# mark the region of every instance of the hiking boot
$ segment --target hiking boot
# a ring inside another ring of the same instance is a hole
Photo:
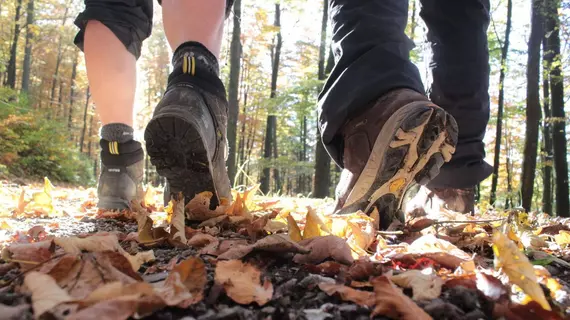
[[[132,140],[126,143],[120,143],[101,140],[100,143],[102,148],[101,155],[101,172],[98,184],[98,208],[106,210],[121,210],[129,208],[132,201],[137,199],[142,200],[144,193],[142,185],[144,170],[144,155],[140,143]]]
[[[344,151],[343,155],[344,169],[336,190],[337,198],[336,212],[340,214],[350,213],[360,210],[370,214],[376,207],[380,214],[381,228],[386,229],[394,219],[404,220],[403,214],[399,211],[404,193],[413,181],[425,185],[438,174],[441,166],[450,160],[457,142],[457,125],[453,117],[428,100],[426,96],[409,89],[396,89],[382,96],[364,113],[348,121],[340,131],[344,139]]]
[[[466,214],[470,213],[474,214],[475,192],[475,187],[461,189],[447,188],[429,188],[426,186],[421,186],[421,187],[415,196],[406,205],[406,216],[413,218],[422,216],[433,215],[437,216],[439,212],[443,209]]]
[[[167,192],[172,193],[183,192],[187,203],[197,194],[206,191],[212,192],[211,207],[216,207],[222,198],[231,200],[230,184],[225,162],[227,157],[227,147],[226,136],[228,116],[228,106],[223,85],[217,74],[217,61],[205,47],[195,45],[177,49],[173,57],[174,70],[169,79],[169,85],[162,99],[155,109],[152,119],[146,127],[145,136],[147,151],[151,161],[160,175],[166,177],[168,185]],[[166,200],[170,195],[164,195]]]

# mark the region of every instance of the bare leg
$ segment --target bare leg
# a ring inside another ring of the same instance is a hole
[[[203,0],[163,0],[162,3],[163,20],[165,32],[170,45],[173,51],[185,42],[190,41],[200,42],[202,44],[217,57],[219,57],[223,32],[224,20],[224,16],[226,5],[226,0],[210,0],[206,2]]]
[[[126,49],[124,44],[101,22],[94,20],[90,20],[87,25],[85,33],[84,46],[87,74],[93,99],[102,124],[121,123],[132,126],[133,122],[133,110],[136,85],[136,57]]]

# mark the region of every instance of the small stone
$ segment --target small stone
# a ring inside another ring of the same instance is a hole
[[[275,307],[268,306],[263,308],[262,307],[261,312],[267,314],[271,314],[275,313],[276,309]]]

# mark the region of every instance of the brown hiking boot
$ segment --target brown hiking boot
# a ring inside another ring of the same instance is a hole
[[[225,162],[228,153],[226,136],[228,117],[228,106],[223,85],[217,74],[217,60],[201,47],[193,47],[176,52],[173,59],[175,68],[169,79],[168,89],[155,109],[152,120],[148,123],[145,133],[148,154],[153,165],[155,165],[159,174],[167,178],[168,186],[165,191],[171,193],[183,192],[187,203],[198,193],[209,191],[214,195],[211,201],[212,209],[219,204],[221,197],[231,201],[231,189]],[[169,196],[165,195],[165,201]]]
[[[405,205],[406,216],[412,218],[421,216],[432,215],[436,215],[443,209],[466,214],[470,213],[474,214],[475,192],[475,188],[474,187],[462,189],[446,188],[429,188],[425,186],[421,186],[421,187],[415,196]]]
[[[428,100],[426,96],[409,89],[397,89],[386,94],[376,101],[373,106],[364,113],[348,121],[341,130],[344,140],[344,152],[343,156],[344,168],[336,190],[337,198],[336,210],[339,214],[350,213],[360,210],[370,214],[375,206],[380,214],[381,228],[385,229],[396,219],[404,220],[403,214],[398,214],[404,193],[413,181],[425,185],[439,173],[439,168],[451,159],[457,140],[457,125],[453,117]]]

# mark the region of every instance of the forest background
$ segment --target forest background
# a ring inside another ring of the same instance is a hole
[[[329,159],[319,141],[316,112],[317,95],[334,63],[330,49],[327,1],[287,0],[276,1],[236,0],[232,13],[227,21],[220,65],[230,104],[229,153],[228,168],[235,187],[260,183],[262,193],[320,198],[333,196],[340,171]],[[498,208],[522,207],[561,216],[570,216],[568,189],[568,116],[564,111],[570,97],[570,1],[542,0],[492,0],[491,5],[492,20],[488,32],[491,67],[490,81],[491,117],[486,136],[487,161],[495,166],[495,173],[477,187],[477,199],[483,207],[492,205]],[[1,0],[0,8],[0,179],[37,179],[47,176],[54,181],[87,186],[95,185],[99,167],[98,136],[100,125],[90,97],[82,54],[72,43],[77,30],[72,21],[83,8],[82,0]],[[170,52],[162,29],[160,6],[156,5],[153,34],[144,44],[142,57],[137,64],[139,69],[136,109],[136,137],[141,141],[144,128],[164,90],[170,69]],[[410,57],[417,64],[427,89],[431,80],[430,68],[431,50],[426,38],[427,30],[419,16],[420,0],[411,0],[407,34],[417,44]],[[145,183],[160,186],[163,182],[146,158]]]

